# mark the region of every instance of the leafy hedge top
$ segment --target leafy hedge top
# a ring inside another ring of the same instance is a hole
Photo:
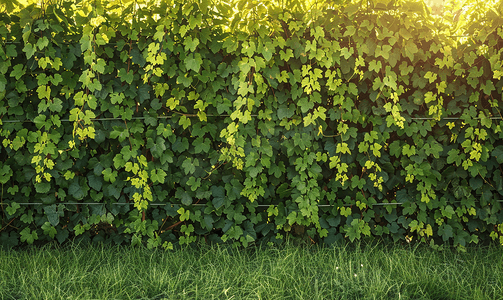
[[[157,3],[81,1],[30,7],[0,15],[0,134],[2,141],[0,169],[3,211],[1,241],[6,245],[57,238],[60,243],[73,236],[133,244],[145,239],[150,247],[189,243],[202,236],[213,241],[239,241],[245,246],[257,240],[280,242],[288,231],[330,244],[346,236],[352,241],[363,236],[390,236],[397,241],[417,237],[432,244],[439,239],[460,246],[491,237],[503,241],[503,213],[501,209],[503,148],[502,137],[502,7],[472,2],[467,10],[447,6],[443,16],[432,16],[421,2],[321,3],[305,8],[301,2],[291,1],[282,6],[268,0],[259,5],[242,1],[234,3],[174,0]],[[43,205],[21,205],[35,202]]]

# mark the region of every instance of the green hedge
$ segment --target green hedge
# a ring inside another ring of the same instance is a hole
[[[501,7],[482,7],[480,2],[451,14],[455,7],[446,8],[443,16],[432,16],[421,2],[314,4],[304,9],[303,2],[290,1],[282,6],[268,0],[260,4],[176,0],[159,2],[81,1],[5,10],[0,16],[0,171],[2,222],[0,241],[5,247],[56,239],[60,244],[74,237],[118,243],[145,243],[150,247],[182,245],[201,239],[213,242],[232,242],[246,246],[256,241],[279,243],[290,233],[316,243],[332,243],[347,238],[351,241],[369,236],[385,236],[397,240],[420,240],[433,245],[444,242],[459,246],[493,240],[503,244],[503,200],[502,65],[503,23]]]

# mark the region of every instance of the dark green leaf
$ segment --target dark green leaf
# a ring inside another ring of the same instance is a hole
[[[102,187],[103,182],[101,177],[96,176],[90,173],[87,177],[89,186],[97,191],[100,191]]]
[[[192,204],[192,198],[184,189],[180,188],[178,188],[175,196],[178,199],[180,199],[182,204],[187,206]]]
[[[51,187],[50,183],[46,182],[42,182],[44,183],[39,183],[35,185],[37,193],[44,194],[48,193]]]
[[[70,186],[69,187],[68,193],[73,197],[78,200],[82,200],[84,197],[84,192],[81,186],[80,185],[78,180],[74,180]]]
[[[218,209],[224,204],[225,200],[225,189],[221,186],[212,186],[211,189],[213,200],[212,198],[212,203],[216,210],[217,209]]]
[[[57,210],[56,204],[52,204],[51,206],[46,206],[44,207],[44,211],[48,219],[48,220],[52,226],[57,226],[59,223],[59,214]]]
[[[503,163],[503,147],[502,145],[498,145],[492,152],[492,156],[496,157],[497,162],[501,164]]]

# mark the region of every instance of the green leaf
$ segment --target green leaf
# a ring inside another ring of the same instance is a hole
[[[503,147],[502,145],[498,145],[492,152],[491,155],[496,158],[497,162],[500,164],[502,164],[503,162]]]
[[[173,143],[172,147],[173,151],[180,153],[181,153],[189,148],[189,143],[187,139],[188,138],[180,138],[180,137]],[[195,165],[197,163],[196,167],[197,165],[198,167],[199,163],[197,159],[195,159],[194,162]]]
[[[351,151],[350,150],[347,143],[343,142],[337,144],[336,153],[340,153],[344,154],[345,153],[350,154]]]
[[[196,167],[194,163],[192,162],[192,158],[189,157],[184,160],[182,164],[182,168],[184,169],[185,174],[193,174],[195,171],[195,167]]]
[[[457,149],[452,149],[448,152],[447,163],[450,164],[451,164],[455,162],[457,166],[459,166],[464,158],[463,156],[459,154],[461,152]]]
[[[44,234],[50,236],[52,238],[54,238],[56,236],[57,232],[56,228],[53,226],[52,226],[50,222],[45,222],[41,227],[44,232]]]
[[[288,108],[287,104],[281,104],[278,109],[277,112],[278,117],[280,120],[284,118],[290,118],[295,114],[295,110],[292,105],[291,104]]]
[[[341,53],[343,57],[347,60],[350,56],[351,57],[354,52],[354,49],[353,48],[349,48],[349,49],[345,47],[344,47],[342,48],[341,49]]]
[[[273,55],[275,52],[275,48],[273,44],[269,42],[266,42],[263,47],[262,54],[263,56],[266,61],[270,61],[271,60]],[[291,49],[290,52],[292,52]],[[283,61],[283,58],[282,59]]]
[[[150,92],[153,90],[151,86],[147,84],[140,84],[138,88],[138,97],[140,104],[143,104],[146,100],[150,100],[151,98],[152,93]]]
[[[413,145],[406,144],[402,146],[402,154],[409,156],[409,157],[416,154],[416,147]]]
[[[178,199],[180,199],[182,204],[187,206],[192,204],[193,201],[191,196],[183,189],[182,188],[178,188],[176,192],[175,197]]]
[[[206,229],[209,231],[211,231],[213,229],[213,225],[214,221],[212,215],[206,214],[205,213],[204,220],[204,224],[206,225]]]
[[[144,57],[140,51],[136,48],[132,48],[134,49],[131,51],[132,62],[135,64],[137,64],[141,67],[144,67],[146,62],[145,58]]]
[[[190,210],[185,210],[182,206],[181,208],[176,211],[180,214],[180,221],[182,221],[182,222],[186,220],[189,220],[190,214]]]
[[[348,217],[351,213],[351,208],[349,207],[341,207],[341,215],[345,217]]]
[[[118,138],[119,142],[121,142],[125,140],[125,139],[129,137],[129,132],[126,128],[118,126],[114,126],[112,131],[110,133],[110,138],[114,139]]]
[[[453,237],[453,227],[445,223],[440,226],[438,231],[440,236],[442,236],[443,241],[447,241],[448,239]]]
[[[111,94],[110,95],[110,100],[112,104],[121,104],[125,97],[123,93],[119,93],[115,92]]]
[[[349,237],[349,238],[352,243],[355,239],[360,238],[361,234],[360,222],[364,222],[363,220],[355,219],[352,220],[351,225],[347,225],[345,229],[347,237]]]
[[[361,8],[360,5],[356,4],[349,4],[344,6],[344,13],[347,14],[349,15],[347,16],[351,16],[358,12],[360,9]]]
[[[47,194],[49,191],[51,187],[50,183],[46,182],[42,182],[44,183],[38,183],[35,185],[37,193],[43,194]]]
[[[0,167],[0,184],[2,184],[2,185],[7,183],[13,174],[13,172],[10,166],[8,165],[3,165],[1,169]],[[24,142],[23,143],[24,145]],[[14,148],[14,145],[13,146]]]
[[[1,242],[3,247],[10,248],[17,246],[19,243],[18,236],[20,235],[14,231],[11,231],[10,234],[7,232],[2,232],[0,239]]]
[[[69,231],[66,229],[61,229],[57,232],[56,237],[57,239],[60,244],[61,244],[65,241],[66,241],[69,236]]]
[[[393,48],[389,45],[381,45],[383,46],[378,45],[376,46],[375,55],[376,57],[381,56],[388,61],[390,53],[392,49]]]
[[[401,76],[405,76],[412,73],[414,69],[414,67],[413,66],[409,66],[406,61],[402,61],[401,65],[399,67]]]
[[[429,83],[433,83],[437,78],[437,74],[430,71],[429,71],[424,75],[424,79],[425,78],[429,80]]]
[[[195,141],[194,139],[193,145],[195,148],[194,150],[196,154],[201,153],[208,153],[208,152],[210,149],[210,141],[208,138],[198,137]]]
[[[12,45],[7,45],[5,46],[6,50],[6,55],[9,57],[17,57],[18,54],[16,50],[16,45],[10,44]]]
[[[17,80],[19,80],[25,73],[26,72],[25,65],[21,64],[18,64],[14,66],[13,69],[10,74],[10,77],[14,77]]]
[[[49,43],[49,41],[47,37],[46,36],[42,36],[44,37],[38,39],[37,42],[36,46],[41,50],[46,47]]]
[[[429,143],[424,146],[426,156],[432,154],[435,158],[439,158],[440,153],[443,151],[443,148],[439,143],[432,139],[429,139]]]
[[[199,73],[200,67],[202,63],[201,55],[198,53],[190,53],[184,60],[187,71],[192,70],[196,72],[197,73]]]
[[[256,51],[256,46],[255,42],[252,41],[248,42],[245,41],[242,45],[242,48],[241,53],[245,54],[249,57],[252,57],[253,55]]]
[[[134,76],[132,71],[127,72],[126,69],[122,68],[121,68],[118,73],[118,76],[122,82],[126,82],[129,84],[131,84],[133,80]]]
[[[63,101],[61,99],[57,98],[53,98],[49,105],[49,110],[53,112],[60,112],[62,110],[63,106]]]
[[[24,51],[26,54],[27,59],[29,59],[34,55],[36,51],[36,47],[34,45],[27,43],[23,49],[23,53]]]
[[[52,204],[52,205],[44,207],[44,211],[49,221],[53,226],[57,226],[59,223],[59,218],[60,216],[57,210],[56,204]]]
[[[344,36],[353,36],[355,34],[356,30],[357,29],[353,26],[347,26],[345,31]]]
[[[302,113],[306,113],[314,107],[314,102],[308,100],[310,99],[306,97],[302,97],[298,102],[298,104],[296,105],[300,106]]]
[[[415,54],[419,51],[418,48],[414,42],[410,41],[409,41],[405,43],[405,55],[412,61],[414,61],[414,54]]]
[[[12,216],[13,215],[16,213],[17,209],[18,209],[22,206],[16,202],[13,202],[8,205],[10,206],[7,206],[6,210],[8,214]]]
[[[39,86],[37,89],[38,97],[39,99],[43,99],[45,98],[49,100],[50,98],[51,89],[50,86]]]
[[[200,187],[201,183],[201,178],[197,178],[197,179],[193,176],[191,176],[187,182],[186,184],[191,187],[191,190],[194,191],[195,191]]]
[[[443,216],[448,218],[451,219],[452,217],[455,213],[455,212],[452,206],[451,205],[447,205],[446,207],[442,209],[442,214]]]
[[[212,198],[212,203],[215,208],[215,209],[219,209],[225,202],[225,191],[224,187],[220,186],[215,186],[214,184],[211,188],[212,195],[213,199]]]
[[[34,221],[33,215],[33,211],[32,210],[28,210],[26,213],[21,216],[20,220],[25,223],[28,224]]]
[[[483,179],[480,177],[471,177],[469,181],[470,186],[474,191],[480,189],[483,185]]]
[[[150,177],[153,183],[158,182],[162,184],[165,180],[165,178],[167,175],[165,171],[161,169],[155,169],[151,171],[151,175]]]
[[[21,242],[26,242],[29,244],[33,244],[34,241],[38,239],[38,235],[37,235],[36,231],[37,230],[31,231],[29,227],[25,227],[20,233],[20,238]]]
[[[223,229],[228,239],[229,237],[237,240],[238,238],[242,236],[243,232],[240,226],[232,226],[235,224],[232,222],[226,224],[229,224],[229,226],[225,226]],[[226,230],[227,229],[229,230]]]
[[[102,171],[102,173],[104,176],[104,180],[111,183],[114,183],[116,179],[117,175],[117,171],[112,171],[111,168],[106,168],[106,169]]]
[[[187,36],[184,41],[185,49],[185,51],[191,50],[189,51],[194,52],[199,44],[199,39],[196,37],[192,38],[191,36]]]
[[[105,60],[101,58],[98,58],[95,64],[92,65],[92,70],[93,70],[99,73],[103,74],[105,70],[106,64]]]
[[[382,67],[382,65],[381,61],[377,60],[371,60],[369,64],[369,71],[373,71],[377,73],[379,73]]]
[[[193,80],[191,75],[190,77],[188,74],[188,73],[184,75],[180,74],[177,78],[176,81],[178,84],[182,84],[186,88],[190,86]],[[197,64],[197,61],[196,62]]]
[[[75,198],[77,200],[81,200],[84,198],[85,194],[81,186],[80,185],[78,180],[74,180],[72,184],[70,185],[68,190],[68,194]]]
[[[401,154],[402,153],[402,149],[400,145],[400,141],[396,140],[397,141],[393,141],[389,146],[390,151],[390,155],[394,156],[398,158]]]
[[[162,42],[163,39],[165,34],[164,30],[164,26],[161,25],[156,28],[157,30],[154,35],[153,40],[155,40],[159,42]]]
[[[491,95],[491,92],[495,90],[496,89],[492,81],[488,79],[485,84],[481,84],[481,87],[483,91],[486,95]]]
[[[102,187],[103,182],[101,177],[95,176],[94,174],[90,173],[87,176],[88,181],[88,185],[92,188],[97,191],[100,191]]]

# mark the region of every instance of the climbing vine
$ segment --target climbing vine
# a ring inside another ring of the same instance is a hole
[[[86,1],[74,2],[59,1],[23,7],[15,3],[0,8],[0,125],[1,243],[6,247],[55,239],[60,243],[76,238],[170,248],[203,239],[208,242],[229,242],[245,246],[255,242],[280,243],[287,235],[300,236],[313,243],[328,243],[383,235],[398,241],[418,240],[433,245],[446,242],[461,248],[471,243],[496,240],[503,245],[503,137],[502,98],[503,6],[473,1],[462,6],[448,3],[440,13],[432,14],[427,6],[418,1],[344,1],[340,2],[264,1],[257,5],[247,1]]]

